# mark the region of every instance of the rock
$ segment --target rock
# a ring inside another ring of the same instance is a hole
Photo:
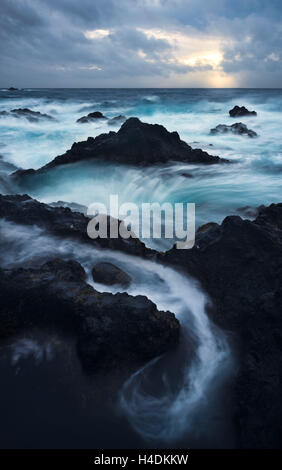
[[[25,118],[31,122],[37,122],[40,120],[53,120],[55,119],[51,116],[47,114],[41,114],[43,113],[33,111],[27,108],[21,108],[17,109],[13,109],[9,112],[5,111],[0,112],[0,116],[12,116],[17,118],[21,118],[21,117]]]
[[[210,226],[208,230],[197,232],[195,246],[190,250],[181,250],[173,249],[163,255],[159,255],[159,259],[185,271],[199,280],[214,303],[209,313],[214,322],[231,334],[237,350],[238,372],[234,379],[233,394],[233,415],[236,426],[237,436],[236,446],[248,448],[277,448],[281,445],[282,425],[282,384],[281,379],[282,359],[282,203],[262,208],[254,221],[243,220],[238,216],[226,217],[221,225]]]
[[[122,115],[118,115],[118,116],[112,118],[107,121],[108,125],[119,125],[125,122],[126,121],[126,117]]]
[[[18,108],[20,109],[15,109],[11,110],[11,113],[17,117],[24,117],[30,121],[32,121],[36,122],[40,120],[53,120],[55,119],[51,116],[47,114],[44,114],[39,112],[33,111],[27,108]]]
[[[192,149],[188,144],[181,140],[177,132],[169,132],[161,125],[154,125],[141,122],[138,118],[129,118],[121,127],[118,132],[111,132],[99,135],[96,138],[90,137],[85,141],[74,143],[71,148],[64,154],[57,157],[49,163],[35,172],[36,175],[44,173],[49,170],[58,166],[77,162],[88,161],[109,161],[124,164],[138,165],[142,166],[177,161],[188,163],[213,164],[230,162],[216,156],[212,156],[200,149]],[[14,174],[19,181],[23,181],[26,175],[30,177],[30,173],[23,172]]]
[[[221,124],[210,130],[211,134],[219,134],[232,133],[240,135],[247,135],[252,138],[257,136],[257,134],[255,131],[248,129],[246,125],[242,123],[236,123],[229,126],[230,125],[223,125]]]
[[[87,123],[95,121],[99,119],[108,119],[108,118],[104,116],[101,112],[97,111],[95,112],[90,113],[86,116],[84,116],[80,118],[75,122],[80,123]]]
[[[236,105],[229,111],[229,115],[232,117],[238,117],[247,116],[251,116],[251,115],[255,116],[258,114],[254,111],[250,111],[246,108],[244,106],[240,107]]]
[[[99,262],[94,266],[92,270],[92,274],[94,282],[96,282],[108,285],[114,285],[116,284],[125,287],[129,286],[132,280],[130,276],[121,269],[111,263],[107,262]]]
[[[64,261],[56,258],[40,266],[27,269],[0,270],[0,337],[5,338],[29,328],[55,328],[61,333],[71,335],[76,338],[78,354],[84,369],[87,373],[93,373],[105,369],[126,367],[129,371],[176,346],[179,336],[180,325],[173,313],[158,311],[155,304],[143,296],[132,297],[125,293],[112,294],[106,293],[100,293],[84,282],[85,274],[84,269],[75,261]]]
[[[0,217],[17,224],[27,225],[31,226],[35,225],[57,236],[65,238],[67,237],[92,246],[97,246],[100,248],[111,249],[125,252],[129,254],[151,257],[155,256],[155,252],[147,248],[139,239],[135,238],[124,239],[119,236],[118,238],[99,238],[92,240],[87,234],[87,227],[90,219],[79,212],[72,212],[69,207],[54,207],[37,201],[26,195],[8,195],[6,196],[0,195]],[[108,228],[111,220],[108,216]],[[118,224],[123,223],[118,220]]]

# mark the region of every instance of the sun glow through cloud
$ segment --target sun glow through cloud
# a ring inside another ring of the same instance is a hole
[[[191,28],[185,32],[173,31],[169,31],[162,29],[154,29],[136,28],[142,32],[149,38],[162,39],[167,41],[172,46],[172,51],[169,56],[164,54],[161,60],[168,63],[177,63],[181,65],[187,66],[186,79],[193,76],[198,78],[205,86],[222,87],[235,86],[236,82],[234,77],[225,73],[222,68],[223,55],[222,48],[222,38],[209,35],[203,35],[199,36],[198,32]],[[209,68],[209,74],[205,73],[207,68]],[[200,70],[201,68],[206,70]]]

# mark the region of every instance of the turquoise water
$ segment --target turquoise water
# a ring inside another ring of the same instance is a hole
[[[15,92],[0,90],[0,111],[23,107],[50,114],[57,119],[53,122],[30,123],[26,120],[7,117],[0,117],[0,147],[2,176],[0,183],[2,192],[12,192],[6,188],[4,176],[12,170],[2,160],[23,168],[38,168],[68,149],[73,143],[117,128],[110,128],[106,121],[80,125],[75,120],[91,111],[100,110],[109,118],[120,114],[139,117],[144,122],[163,124],[169,131],[177,130],[182,138],[195,148],[202,148],[211,154],[230,159],[235,164],[204,167],[199,165],[175,164],[142,169],[108,164],[87,166],[79,165],[56,170],[48,180],[29,188],[29,194],[44,202],[61,200],[88,205],[95,201],[108,204],[109,194],[118,194],[120,202],[194,202],[196,206],[196,226],[209,221],[221,221],[226,215],[239,213],[238,209],[245,206],[257,206],[282,200],[281,180],[282,174],[282,90],[235,89],[39,89],[31,89]],[[210,136],[210,129],[219,124],[230,124],[241,121],[259,134],[255,140],[244,136],[226,135]],[[257,117],[230,119],[228,112],[235,104],[244,105],[249,109],[258,111]],[[192,178],[185,177],[185,173],[192,174]]]

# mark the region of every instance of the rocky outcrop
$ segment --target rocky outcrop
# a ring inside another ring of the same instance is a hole
[[[280,447],[282,434],[282,406],[281,402],[282,390],[281,372],[282,366],[282,204],[274,204],[261,209],[255,221],[243,220],[238,216],[227,217],[220,225],[212,224],[197,233],[195,247],[190,250],[171,250],[164,255],[158,255],[162,261],[178,267],[197,278],[211,298],[214,306],[209,312],[215,323],[230,333],[236,346],[239,370],[234,381],[234,418],[238,435],[238,446],[259,448]]]
[[[86,116],[84,116],[76,120],[78,121],[75,122],[80,123],[87,123],[102,119],[104,120],[109,118],[104,116],[101,112],[97,111],[90,113]]]
[[[87,233],[87,228],[90,218],[79,212],[74,212],[68,207],[53,207],[33,199],[27,195],[0,195],[0,217],[17,224],[27,225],[31,226],[35,225],[59,237],[66,237],[74,239],[80,242],[89,244],[103,248],[117,250],[136,255],[152,257],[155,256],[155,252],[147,248],[139,239],[135,238],[125,239],[119,236],[118,238],[99,238],[92,240]],[[108,226],[111,220],[108,216]],[[118,220],[118,224],[123,223]]]
[[[181,140],[177,132],[169,132],[162,125],[142,123],[138,118],[129,118],[121,127],[118,132],[109,131],[109,133],[99,135],[96,138],[90,137],[85,141],[74,143],[71,148],[64,154],[59,156],[43,167],[38,170],[22,170],[17,172],[12,176],[18,181],[24,182],[36,175],[41,174],[60,165],[66,165],[72,163],[88,161],[94,161],[115,162],[120,164],[137,165],[141,166],[178,161],[186,163],[213,164],[230,162],[216,156],[212,156],[200,149],[192,149],[188,144]]]
[[[42,120],[54,120],[54,118],[48,114],[44,114],[39,112],[33,111],[27,108],[20,108],[16,109],[12,109],[12,110],[8,112],[3,110],[0,114],[2,116],[12,116],[18,118],[24,118],[28,120],[30,122],[38,122]]]
[[[117,368],[125,367],[129,370],[167,351],[176,345],[178,341],[180,325],[173,313],[158,311],[155,304],[143,296],[132,297],[125,293],[112,294],[106,293],[99,293],[85,282],[85,273],[80,264],[74,261],[63,261],[55,258],[39,267],[26,269],[0,270],[0,338],[6,338],[29,328],[46,328],[51,327],[57,329],[60,333],[72,335],[76,338],[78,354],[84,369],[87,373],[94,373],[102,369]]]
[[[210,133],[213,134],[222,134],[231,133],[239,135],[247,135],[247,136],[252,138],[257,136],[256,132],[250,129],[248,129],[246,125],[242,123],[234,123],[236,124],[229,125],[225,125],[221,124],[212,129],[211,129]]]
[[[94,282],[96,282],[108,285],[119,285],[124,287],[128,287],[131,282],[131,278],[128,274],[118,267],[111,263],[107,262],[100,262],[94,265],[92,270],[92,274]]]
[[[255,116],[257,115],[256,111],[250,111],[246,108],[244,106],[240,107],[236,105],[229,111],[229,115],[232,117],[236,117],[251,116]]]
[[[117,115],[119,116],[116,116],[108,120],[107,124],[111,126],[116,125],[120,125],[126,121],[126,117],[122,115]]]

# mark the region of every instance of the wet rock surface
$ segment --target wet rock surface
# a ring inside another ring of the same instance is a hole
[[[38,267],[7,270],[0,269],[0,337],[5,338],[24,330],[36,327],[42,328],[51,326],[66,334],[74,335],[77,341],[77,351],[83,367],[87,373],[94,373],[99,370],[126,366],[129,370],[174,347],[178,341],[180,327],[178,321],[172,313],[158,311],[155,305],[144,296],[132,297],[125,293],[112,294],[106,293],[99,293],[85,282],[85,272],[81,265],[75,261],[64,261],[60,259],[53,259]]]
[[[160,260],[183,270],[198,279],[214,303],[209,313],[215,323],[228,332],[235,344],[238,363],[238,372],[234,380],[233,392],[234,396],[234,419],[237,430],[239,447],[263,448],[280,447],[282,434],[282,407],[281,403],[282,387],[281,376],[282,362],[282,204],[274,204],[261,209],[255,221],[243,220],[238,216],[226,217],[221,225],[213,224],[198,232],[194,248],[186,251],[173,249],[163,255],[159,255]]]

